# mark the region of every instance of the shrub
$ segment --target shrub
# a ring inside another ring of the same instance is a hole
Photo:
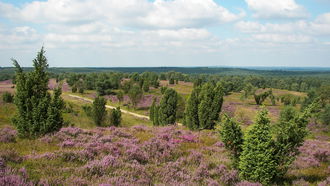
[[[13,101],[13,95],[12,94],[8,92],[4,92],[2,96],[3,102],[8,103],[12,103]]]
[[[120,125],[121,121],[121,112],[120,107],[115,108],[117,109],[112,109],[110,112],[110,125],[112,126],[116,126],[116,127]]]
[[[330,104],[327,104],[321,114],[321,120],[323,124],[330,125]]]
[[[106,106],[106,101],[103,97],[97,96],[99,97],[96,97],[93,103],[93,107],[92,111],[93,113],[93,117],[94,121],[97,126],[101,126],[103,124],[106,114],[106,109],[105,104]]]
[[[79,93],[82,94],[84,93],[84,88],[80,87],[79,89]]]
[[[273,155],[275,150],[273,146],[272,137],[270,131],[270,121],[267,110],[264,109],[258,113],[255,124],[248,132],[244,140],[242,148],[243,150],[240,157],[239,168],[241,177],[246,180],[251,181],[259,182],[263,184],[269,184],[275,176],[276,172],[276,163],[275,159]]]
[[[239,157],[242,151],[243,137],[243,133],[238,123],[234,121],[226,115],[224,115],[223,120],[222,127],[220,132],[221,138],[225,145],[226,149],[227,149],[232,152],[232,157],[234,166],[237,167],[239,161]]]
[[[76,93],[77,91],[77,87],[74,85],[72,88],[72,93]]]

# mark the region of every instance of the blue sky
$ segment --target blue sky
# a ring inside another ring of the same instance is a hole
[[[11,58],[17,59],[22,66],[32,66],[32,60],[41,46],[45,47],[50,66],[57,67],[61,66],[72,67],[84,66],[105,67],[134,66],[293,66],[307,66],[330,67],[330,0],[324,0],[179,0],[45,0],[41,1],[23,0],[0,0],[0,66],[11,66]]]

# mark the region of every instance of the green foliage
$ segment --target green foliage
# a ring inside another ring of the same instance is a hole
[[[120,103],[122,102],[124,98],[124,95],[123,90],[122,92],[121,90],[117,92],[117,97]]]
[[[7,92],[4,92],[2,96],[3,102],[8,103],[12,103],[13,101],[13,97],[14,97],[11,93]]]
[[[140,87],[135,85],[129,90],[128,95],[133,106],[134,107],[136,107],[137,103],[139,102],[143,95],[143,93]]]
[[[248,132],[244,139],[244,142],[242,148],[243,150],[240,157],[239,167],[240,173],[240,178],[250,181],[259,182],[266,185],[270,183],[274,177],[276,173],[276,161],[273,154],[275,150],[273,144],[272,136],[270,130],[270,120],[268,116],[268,111],[264,109],[257,114],[256,122],[252,128]]]
[[[268,96],[272,96],[273,94],[272,95],[272,90],[267,91],[259,94],[257,94],[255,92],[254,97],[257,105],[262,105],[262,104],[266,99]]]
[[[239,157],[242,151],[243,139],[243,133],[241,129],[240,125],[227,115],[225,114],[223,117],[223,121],[221,126],[220,134],[221,138],[224,143],[227,150],[231,151],[232,155],[232,158],[234,167],[238,167]]]
[[[92,118],[93,116],[93,108],[89,105],[83,105],[82,108],[84,112],[85,112],[87,116]]]
[[[175,82],[174,78],[170,78],[169,80],[169,84],[173,85]]]
[[[62,114],[62,110],[64,107],[64,103],[61,97],[61,92],[62,94],[61,88],[57,88],[54,90],[54,94],[52,99],[48,108],[48,115],[46,123],[47,123],[46,127],[45,128],[46,133],[49,133],[60,130],[63,125],[64,122]]]
[[[154,98],[151,106],[149,110],[149,115],[150,121],[154,122],[152,121],[154,121],[155,111],[156,103],[156,99]]]
[[[164,94],[168,87],[163,87],[165,86],[161,87],[160,92],[161,90],[161,94]]]
[[[330,87],[329,85],[327,86],[321,86],[318,90],[317,92],[323,104],[324,103],[330,103]]]
[[[185,104],[185,100],[180,94],[176,94],[178,95],[177,107],[176,112],[176,117],[177,119],[181,119],[184,118],[185,106],[186,102]]]
[[[118,127],[120,125],[121,121],[121,112],[120,107],[115,108],[117,109],[112,109],[110,112],[110,118],[109,116],[110,124],[111,126],[115,126]]]
[[[121,86],[121,87],[124,92],[124,93],[128,93],[131,88],[133,85],[134,84],[130,81],[124,81]]]
[[[198,110],[199,100],[199,96],[200,88],[194,88],[190,96],[189,96],[185,110],[185,118],[184,123],[188,128],[192,130],[196,130],[200,128],[199,125]]]
[[[72,93],[76,93],[77,91],[77,87],[75,85],[71,87],[73,88],[71,89],[72,91]]]
[[[92,110],[93,114],[93,119],[96,125],[98,126],[102,126],[104,123],[104,122],[106,115],[106,109],[105,104],[106,106],[106,100],[102,97],[99,96],[95,98],[93,102],[93,106]]]
[[[79,88],[79,93],[82,94],[84,93],[84,88],[82,87]]]
[[[59,130],[63,126],[62,110],[64,106],[63,101],[60,96],[61,94],[61,88],[55,89],[52,98],[48,90],[48,83],[49,79],[46,71],[48,67],[47,58],[44,56],[45,50],[42,48],[33,61],[34,70],[28,73],[24,73],[22,69],[16,60],[12,60],[16,68],[16,93],[14,101],[17,108],[17,115],[13,118],[13,122],[16,127],[20,137],[32,138],[36,137]]]
[[[149,92],[149,82],[147,81],[146,80],[143,84],[143,91],[145,92]]]
[[[240,98],[245,99],[249,97],[247,96],[253,95],[253,94],[256,90],[256,88],[250,83],[248,83],[243,89],[242,97]]]
[[[211,83],[207,83],[202,86],[202,88],[199,97],[200,102],[198,106],[198,110],[199,128],[202,129],[213,129],[215,125],[215,121],[219,121],[219,113],[220,113],[223,102],[224,91],[221,83],[218,83],[214,89]]]
[[[304,112],[299,114],[293,107],[285,107],[280,114],[280,118],[279,122],[276,126],[275,131],[275,158],[277,162],[277,177],[280,178],[286,173],[290,165],[295,159],[299,152],[298,148],[303,144],[304,140],[308,133],[306,128],[310,114],[311,108],[312,107],[308,107]]]
[[[330,125],[330,104],[327,104],[322,112],[321,116],[321,120],[323,124]]]
[[[285,105],[289,105],[294,106],[298,103],[299,103],[300,99],[300,97],[292,95],[293,94],[284,94],[286,95],[282,95],[280,98],[281,102]]]
[[[159,107],[158,116],[159,120],[159,124],[165,126],[163,125],[171,124],[175,124],[176,118],[177,105],[178,101],[178,97],[177,92],[173,89],[170,88],[166,90],[161,100]]]
[[[159,118],[159,109],[160,107],[159,106],[155,106],[153,110],[154,110],[153,113],[154,113],[153,116],[152,120],[153,124],[153,125],[157,126],[160,125]]]

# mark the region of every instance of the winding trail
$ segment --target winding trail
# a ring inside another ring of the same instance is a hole
[[[126,110],[120,109],[122,113],[124,113],[129,114],[142,119],[147,119],[147,120],[151,119],[147,116],[131,112]],[[91,102],[92,104],[93,100],[91,99],[75,95],[69,94],[68,95],[68,96],[78,99],[83,100],[87,102]],[[117,108],[109,105],[106,105],[106,108],[111,108],[109,109]]]
[[[149,116],[147,116],[131,112],[126,110],[121,109],[120,108],[121,112],[132,115],[133,116],[143,119],[147,119],[148,120],[150,119]],[[93,100],[91,99],[75,95],[69,94],[68,95],[68,96],[74,98],[82,100],[87,102],[91,102],[92,104]],[[106,108],[111,108],[109,109],[117,108],[109,105],[106,105]],[[182,124],[180,123],[176,123],[177,125],[182,126]]]

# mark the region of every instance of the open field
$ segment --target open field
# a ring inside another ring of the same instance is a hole
[[[15,113],[16,108],[13,104],[0,102],[0,129],[2,137],[6,137],[10,141],[0,143],[0,157],[6,159],[7,167],[13,168],[13,173],[6,169],[8,175],[12,174],[19,175],[18,179],[23,183],[59,185],[64,184],[85,185],[112,184],[116,185],[135,184],[141,185],[156,184],[210,185],[235,184],[240,183],[237,171],[231,167],[230,160],[217,131],[208,131],[192,132],[181,126],[159,127],[153,127],[150,121],[123,113],[122,127],[110,127],[100,128],[95,126],[93,122],[81,108],[84,105],[92,103],[72,97],[68,86],[62,96],[66,103],[71,108],[70,112],[64,112],[65,123],[69,126],[52,135],[48,135],[40,139],[20,139],[16,137],[11,122],[11,118]],[[329,157],[325,155],[330,149],[330,133],[328,128],[311,123],[309,127],[311,133],[304,145],[300,149],[301,153],[291,167],[285,178],[280,184],[288,184],[299,185],[308,183],[314,186],[328,178]],[[255,116],[260,107],[255,104],[253,97],[242,100],[240,93],[232,93],[224,98],[223,112],[235,117],[241,124],[244,130],[252,124]],[[268,99],[265,106],[269,111],[272,121],[276,123],[280,111],[283,107],[283,103],[277,103],[273,107]],[[170,85],[183,96],[188,95],[192,89],[192,84]],[[273,89],[274,95],[293,94],[304,98],[305,94],[297,92]],[[73,94],[90,98],[95,95],[95,91],[87,91],[83,94]],[[130,108],[130,112],[147,115],[148,110],[138,110]],[[155,96],[160,96],[157,88],[149,93]],[[108,104],[115,106],[123,106],[109,100]],[[13,92],[12,88],[8,88],[9,92]],[[7,82],[8,87],[13,86]]]

